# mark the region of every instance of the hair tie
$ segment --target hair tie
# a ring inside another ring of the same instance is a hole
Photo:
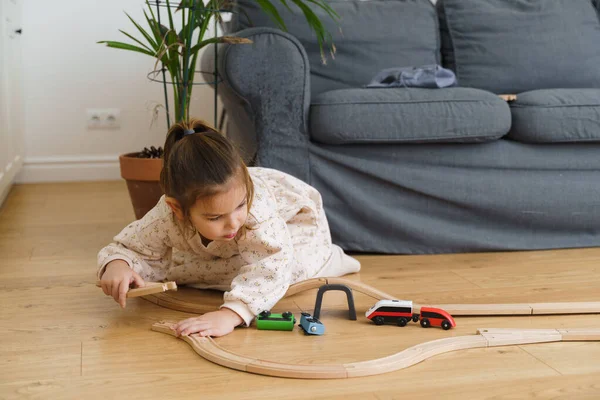
[[[184,136],[189,135],[196,133],[195,130],[191,129],[186,129],[184,132]]]

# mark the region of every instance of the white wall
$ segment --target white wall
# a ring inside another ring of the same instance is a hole
[[[1,0],[0,5],[0,206],[10,189],[16,174],[20,170],[24,155],[22,97],[23,93],[21,75],[21,54],[22,38],[15,31],[21,27],[21,0]]]
[[[147,75],[154,67],[155,59],[142,54],[109,48],[96,42],[102,40],[130,41],[117,30],[123,30],[137,37],[136,30],[123,11],[128,13],[138,22],[145,21],[143,16],[144,0],[114,0],[110,1],[90,0],[24,0],[23,5],[23,32],[22,43],[25,116],[24,121],[26,155],[23,168],[18,177],[19,182],[119,179],[118,154],[137,151],[151,145],[158,146],[163,144],[167,128],[163,111],[151,127],[152,109],[155,105],[164,103],[162,84],[149,81]],[[120,108],[120,130],[88,130],[86,110],[91,108]],[[213,122],[213,91],[207,84],[194,87],[191,115]],[[197,73],[196,81],[202,80]]]

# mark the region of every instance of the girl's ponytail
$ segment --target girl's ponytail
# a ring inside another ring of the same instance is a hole
[[[169,129],[164,146],[163,145],[164,151],[164,165],[168,164],[169,157],[176,143],[185,137],[187,133],[197,133],[218,132],[205,122],[201,120],[192,119],[188,122],[180,122],[174,125]]]
[[[201,120],[192,119],[188,122],[181,122],[174,125],[170,128],[164,145],[163,168],[161,172],[161,185],[166,195],[175,198],[186,213],[199,197],[208,196],[221,190],[222,186],[239,173],[246,185],[248,193],[248,208],[251,204],[253,196],[253,185],[246,166],[233,143],[207,123]]]
[[[163,148],[164,148],[163,161],[163,172],[166,165],[168,165],[169,156],[176,142],[180,140],[183,137],[185,128],[179,123],[172,126],[169,130]],[[162,181],[162,174],[161,172],[161,183]]]

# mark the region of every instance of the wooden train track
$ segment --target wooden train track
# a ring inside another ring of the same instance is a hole
[[[553,303],[519,303],[497,304],[447,304],[413,305],[417,313],[421,306],[441,308],[454,316],[481,316],[504,315],[581,314],[587,314],[600,313],[600,302],[555,302]],[[307,290],[316,289],[326,284],[340,284],[345,285],[358,292],[378,300],[385,299],[396,299],[397,297],[376,289],[364,283],[344,278],[314,278],[290,286],[285,296],[288,297]],[[195,302],[191,302],[175,298],[165,293],[154,293],[147,296],[147,292],[144,298],[158,305],[175,310],[199,314],[217,310],[219,305],[202,304]],[[128,296],[135,295],[146,288],[129,290]]]
[[[131,289],[128,291],[126,297],[129,298],[147,296],[172,290],[177,290],[177,286],[176,283],[171,281],[172,282],[146,282],[144,287]],[[100,281],[97,281],[95,286],[100,287]]]
[[[192,347],[194,351],[204,358],[219,365],[233,369],[262,375],[291,378],[314,379],[327,379],[359,377],[375,375],[394,371],[406,368],[439,354],[466,349],[514,345],[568,341],[600,341],[600,329],[502,329],[482,328],[477,330],[477,335],[451,337],[419,344],[389,356],[371,360],[352,363],[320,365],[310,364],[288,364],[240,355],[227,350],[219,346],[214,339],[196,334],[179,337]],[[175,323],[167,322],[160,322],[152,325],[152,330],[175,336],[175,332],[172,328]]]
[[[280,377],[310,379],[329,379],[367,376],[390,372],[409,367],[436,355],[457,350],[512,345],[566,341],[600,341],[600,329],[502,329],[487,328],[478,330],[476,335],[452,337],[419,344],[392,355],[372,360],[344,364],[314,365],[288,364],[240,355],[223,348],[211,337],[202,337],[196,334],[179,337],[186,342],[202,357],[217,364],[237,370],[264,375]],[[526,315],[600,313],[600,302],[565,303],[480,304],[443,304],[430,306],[444,309],[454,316],[468,315]],[[175,298],[163,292],[177,286],[172,282],[161,284],[148,283],[146,287],[129,291],[128,297],[144,296],[144,298],[164,307],[176,310],[201,314],[217,309],[215,305],[196,303]],[[287,292],[286,297],[308,290],[315,289],[327,284],[343,284],[356,291],[376,299],[394,299],[395,297],[358,281],[342,278],[315,278],[291,286]],[[161,322],[153,325],[152,330],[176,336],[172,322]],[[414,308],[417,313],[422,305],[415,305]]]

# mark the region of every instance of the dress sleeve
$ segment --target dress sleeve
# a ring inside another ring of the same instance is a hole
[[[165,279],[167,270],[171,262],[172,246],[171,236],[175,235],[181,237],[181,232],[174,220],[172,213],[166,204],[161,200],[156,207],[146,214],[142,219],[135,221],[122,230],[118,235],[114,237],[113,242],[101,250],[98,255],[98,278],[100,279],[105,270],[106,265],[111,261],[118,259],[123,260],[146,281],[160,281]]]
[[[252,229],[247,229],[238,242],[240,254],[245,264],[231,283],[231,290],[225,293],[223,307],[227,307],[238,313],[244,320],[245,324],[249,325],[253,318],[264,310],[270,310],[286,293],[292,278],[293,244],[285,221],[279,217],[274,217],[264,221]]]

